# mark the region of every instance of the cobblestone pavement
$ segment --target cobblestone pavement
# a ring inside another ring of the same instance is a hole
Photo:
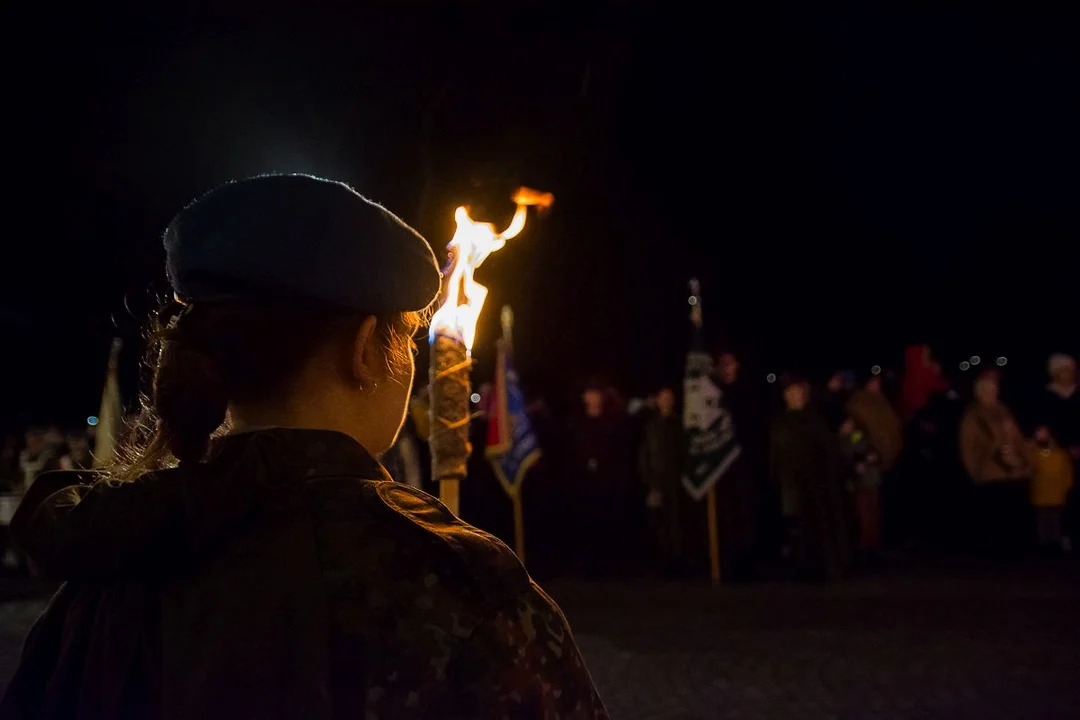
[[[570,618],[594,676],[614,718],[641,720],[676,718],[979,718],[1080,718],[1080,588],[1069,566],[1044,564],[1002,571],[960,563],[823,587],[775,583],[713,589],[690,583],[629,582],[589,583],[563,581],[546,584]],[[12,671],[22,635],[44,603],[19,600],[0,604],[0,686]]]

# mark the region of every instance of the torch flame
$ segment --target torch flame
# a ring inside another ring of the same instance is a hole
[[[474,272],[490,254],[504,247],[506,241],[520,234],[526,224],[528,206],[549,209],[554,200],[553,195],[522,187],[511,197],[517,208],[509,227],[498,233],[492,223],[473,221],[464,205],[455,210],[456,231],[448,246],[451,260],[444,284],[444,300],[431,319],[429,340],[433,341],[437,333],[460,338],[470,353],[475,337],[476,327],[488,290],[474,280]]]

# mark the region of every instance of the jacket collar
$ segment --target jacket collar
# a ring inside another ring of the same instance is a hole
[[[253,454],[271,460],[278,467],[297,470],[303,476],[310,479],[339,476],[354,476],[377,480],[389,480],[390,476],[380,464],[365,448],[352,438],[340,432],[329,430],[275,427],[227,435],[217,439],[212,447],[209,462],[214,464],[247,459]]]

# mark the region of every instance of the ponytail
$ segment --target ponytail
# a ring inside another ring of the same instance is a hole
[[[204,458],[208,449],[211,436],[225,421],[228,399],[220,375],[208,350],[199,347],[196,334],[188,324],[191,319],[186,317],[189,313],[185,310],[174,317],[163,331],[160,346],[160,352],[152,387],[152,402],[157,414],[157,431],[170,454],[181,462],[198,462]]]

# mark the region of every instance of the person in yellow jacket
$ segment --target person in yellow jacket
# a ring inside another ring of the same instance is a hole
[[[1031,501],[1035,509],[1037,535],[1040,546],[1047,548],[1061,548],[1067,551],[1071,549],[1070,541],[1063,534],[1062,528],[1064,512],[1068,494],[1074,483],[1074,469],[1072,459],[1068,451],[1058,445],[1046,426],[1040,426],[1036,430],[1029,446],[1029,453],[1031,469]]]

